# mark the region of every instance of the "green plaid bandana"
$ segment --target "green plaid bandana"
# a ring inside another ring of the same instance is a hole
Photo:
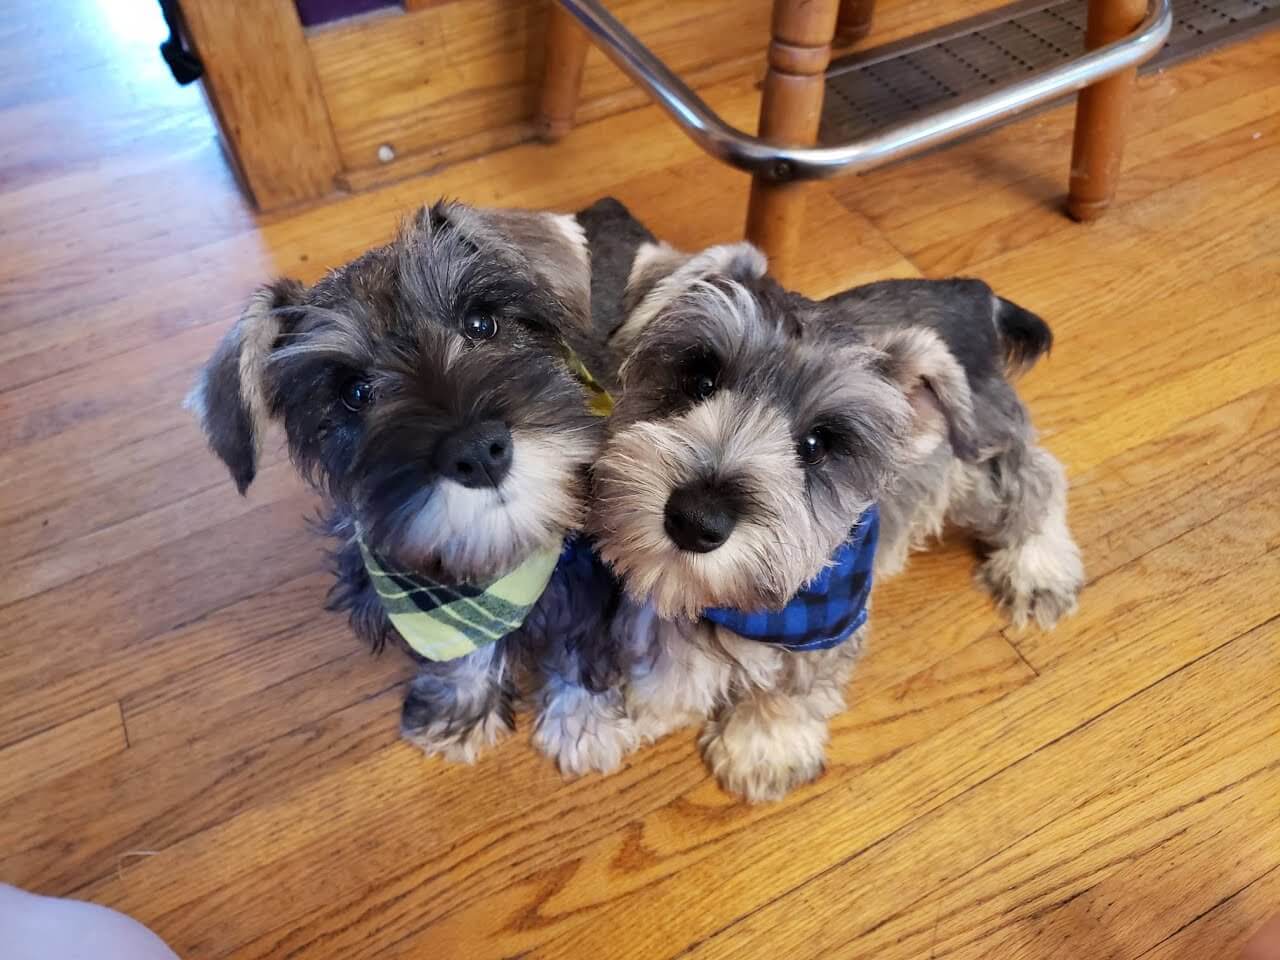
[[[412,649],[428,660],[441,661],[463,657],[519,628],[549,582],[561,554],[559,547],[538,552],[505,576],[484,584],[445,584],[417,573],[411,574],[376,556],[361,540],[360,546],[367,570],[392,624]]]

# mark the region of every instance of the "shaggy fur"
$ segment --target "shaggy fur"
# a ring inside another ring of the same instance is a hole
[[[454,583],[491,579],[509,572],[535,552],[559,545],[584,519],[587,472],[598,450],[603,426],[586,411],[584,390],[566,364],[565,342],[577,348],[589,330],[589,265],[584,234],[574,218],[519,211],[484,211],[442,202],[409,218],[394,241],[330,273],[309,289],[285,279],[262,288],[211,359],[190,398],[215,452],[226,462],[241,493],[251,484],[268,421],[282,423],[296,468],[329,499],[328,533],[338,540],[330,607],[348,612],[354,631],[376,648],[397,639],[360,559],[357,535],[397,565]],[[442,663],[422,661],[403,708],[403,733],[426,751],[465,761],[510,729],[522,667],[552,628],[560,645],[577,651],[582,637],[598,637],[611,600],[608,583],[586,590],[559,571],[521,630],[467,657]],[[472,462],[456,454],[460,443],[482,434],[494,461],[471,476]]]
[[[753,801],[774,800],[821,772],[829,718],[843,707],[843,689],[863,640],[862,632],[832,650],[798,653],[739,637],[698,617],[705,607],[777,608],[819,572],[868,504],[879,503],[884,521],[877,571],[890,572],[949,519],[970,529],[990,549],[980,576],[1016,620],[1033,616],[1047,626],[1072,608],[1084,575],[1065,521],[1065,484],[1060,466],[1038,446],[1008,376],[1031,363],[1050,346],[1047,326],[976,281],[892,282],[864,287],[818,303],[787,292],[766,276],[763,255],[742,243],[688,257],[626,229],[628,258],[611,249],[607,223],[630,220],[622,206],[608,201],[584,219],[597,255],[625,285],[606,291],[596,275],[595,324],[617,332],[620,396],[596,472],[590,528],[602,554],[622,577],[627,595],[611,624],[606,669],[580,664],[583,673],[618,674],[620,689],[586,689],[562,682],[545,694],[566,736],[543,736],[538,743],[568,770],[611,769],[632,745],[659,737],[679,726],[702,722],[701,749],[725,789]],[[716,527],[712,545],[690,547],[681,522],[672,527],[672,503],[687,501],[690,489],[700,506],[695,521]]]

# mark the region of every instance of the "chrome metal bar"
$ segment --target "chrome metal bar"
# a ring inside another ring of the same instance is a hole
[[[629,32],[598,0],[558,0],[579,21],[595,44],[654,99],[703,150],[732,166],[777,181],[821,178],[867,170],[994,124],[1021,111],[1085,87],[1122,70],[1140,64],[1160,51],[1173,25],[1172,0],[1151,0],[1148,15],[1131,35],[1029,77],[889,127],[851,143],[836,146],[790,147],[769,143],[728,125],[688,86]]]

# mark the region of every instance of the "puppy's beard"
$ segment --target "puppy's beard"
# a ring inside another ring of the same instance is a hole
[[[512,464],[508,475],[498,488],[470,489],[448,480],[441,481],[408,527],[399,551],[408,562],[418,558],[439,566],[449,576],[463,582],[491,579],[511,571],[536,551],[557,546],[566,534],[582,526],[585,511],[582,474],[595,452],[587,432],[544,432],[513,428]]]
[[[725,391],[670,421],[637,423],[620,431],[610,440],[596,467],[597,509],[592,520],[602,557],[622,576],[627,590],[639,600],[649,602],[665,618],[695,618],[710,605],[747,609],[778,608],[821,570],[847,527],[841,520],[827,529],[812,516],[803,469],[797,460],[788,424],[778,413],[756,401]],[[704,555],[680,550],[664,531],[664,507],[674,488],[709,475],[732,477],[749,491],[750,506],[724,545]]]

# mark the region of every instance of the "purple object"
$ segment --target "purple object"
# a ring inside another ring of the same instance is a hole
[[[383,8],[400,6],[399,0],[294,0],[303,26],[310,27]]]

